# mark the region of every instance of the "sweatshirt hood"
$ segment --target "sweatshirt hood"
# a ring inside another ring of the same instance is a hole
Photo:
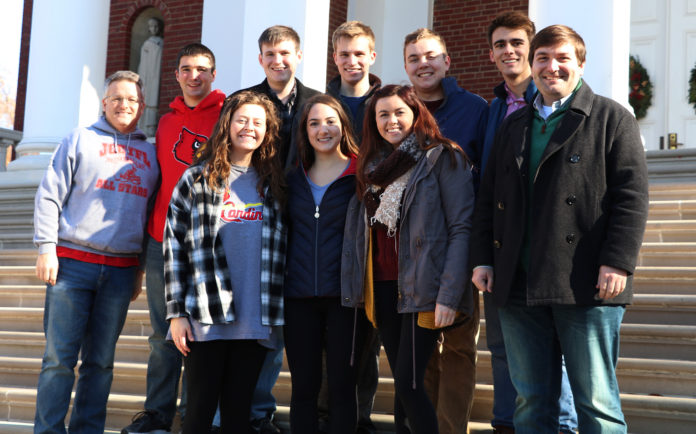
[[[177,96],[170,104],[169,106],[175,113],[184,114],[192,111],[201,112],[216,110],[219,112],[224,102],[226,96],[220,89],[214,89],[199,104],[192,108],[186,105],[182,95]]]
[[[124,134],[120,132],[116,129],[110,124],[108,122],[104,116],[99,117],[101,118],[92,126],[95,128],[110,135],[125,137],[130,136],[130,140],[141,140],[145,141],[147,138],[143,131],[136,127],[136,128],[133,132]]]

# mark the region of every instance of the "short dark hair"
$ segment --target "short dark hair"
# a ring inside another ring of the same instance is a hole
[[[300,47],[300,38],[297,32],[292,27],[281,25],[274,25],[264,30],[258,40],[259,50],[261,51],[264,43],[274,46],[283,41],[290,40],[295,44],[296,51],[299,51]]]
[[[492,35],[497,28],[502,27],[513,29],[523,29],[527,34],[529,42],[534,38],[536,29],[534,24],[525,13],[517,11],[508,11],[497,16],[490,24],[487,31],[487,40],[490,48],[493,47]]]
[[[585,62],[586,54],[586,49],[584,41],[580,35],[576,31],[569,27],[564,25],[551,25],[541,30],[531,41],[529,55],[529,62],[532,66],[535,51],[541,47],[548,47],[557,45],[563,43],[569,43],[574,46],[577,59],[580,66]]]
[[[211,65],[211,72],[215,70],[215,57],[213,53],[209,48],[204,45],[200,43],[190,43],[183,47],[179,52],[177,56],[176,65],[176,69],[178,70],[180,63],[182,57],[189,56],[203,56],[207,57],[210,61]]]

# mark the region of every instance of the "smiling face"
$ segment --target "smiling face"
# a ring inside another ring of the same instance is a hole
[[[216,71],[212,69],[211,59],[203,55],[198,55],[194,56],[182,56],[179,63],[178,68],[175,73],[177,81],[181,88],[186,105],[193,108],[211,92],[212,84],[215,79]]]
[[[133,132],[135,130],[142,111],[142,96],[136,83],[126,80],[119,80],[109,84],[106,94],[102,101],[102,105],[105,117],[109,124],[122,134]]]
[[[442,88],[441,81],[445,76],[450,66],[450,60],[449,56],[445,54],[442,46],[436,39],[430,38],[425,38],[417,41],[406,46],[404,54],[405,58],[405,69],[407,74],[419,97],[423,94],[430,94],[437,93]]]
[[[266,112],[263,106],[253,104],[243,104],[233,113],[230,128],[230,139],[232,144],[231,157],[231,163],[242,166],[249,166],[253,152],[261,146],[266,132]]]
[[[259,55],[259,62],[263,69],[268,80],[272,87],[284,87],[290,80],[294,79],[296,69],[302,58],[302,52],[298,49],[293,41],[288,39],[273,45],[264,42],[261,47],[261,52]]]
[[[411,133],[414,119],[414,114],[410,107],[397,95],[392,95],[378,100],[375,105],[375,112],[377,128],[380,134],[384,139],[395,147],[397,146]]]
[[[552,46],[538,47],[534,53],[532,68],[532,73],[533,79],[539,91],[543,97],[545,105],[550,105],[555,101],[559,100],[571,94],[574,90],[584,72],[584,61],[581,65],[577,57],[575,48],[569,41]]]
[[[353,38],[343,37],[338,39],[333,55],[333,58],[343,81],[351,85],[355,85],[361,81],[369,79],[369,67],[374,64],[376,57],[376,52],[370,48],[370,40],[365,36],[358,36]]]
[[[505,27],[498,27],[492,34],[491,39],[492,43],[492,47],[489,51],[490,60],[495,63],[498,69],[504,77],[513,80],[518,77],[527,78],[531,73],[528,59],[530,44],[527,33],[524,29],[513,29]]]
[[[307,136],[310,143],[316,154],[332,155],[336,153],[342,155],[339,145],[342,137],[342,127],[338,113],[332,108],[325,104],[317,103],[312,106],[308,114],[307,123]]]

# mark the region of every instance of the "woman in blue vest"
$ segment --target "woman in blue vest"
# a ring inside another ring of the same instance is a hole
[[[322,352],[326,352],[326,364],[329,400],[330,433],[354,433],[357,421],[355,349],[355,341],[366,323],[362,311],[341,306],[341,253],[346,212],[348,202],[355,192],[355,166],[357,149],[350,121],[339,102],[331,96],[320,94],[309,99],[303,108],[297,140],[300,165],[288,173],[288,207],[289,229],[287,267],[284,290],[285,302],[285,320],[284,333],[287,358],[292,380],[292,393],[290,413],[291,431],[297,434],[313,434],[318,432],[317,400],[322,380]]]

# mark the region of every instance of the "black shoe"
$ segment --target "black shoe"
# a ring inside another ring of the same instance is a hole
[[[281,434],[281,430],[276,426],[270,418],[262,418],[264,419],[259,419],[252,421],[252,427],[254,432],[261,434]]]
[[[170,426],[164,422],[157,412],[147,410],[137,413],[132,419],[132,423],[121,430],[121,434],[165,434],[170,433]]]

